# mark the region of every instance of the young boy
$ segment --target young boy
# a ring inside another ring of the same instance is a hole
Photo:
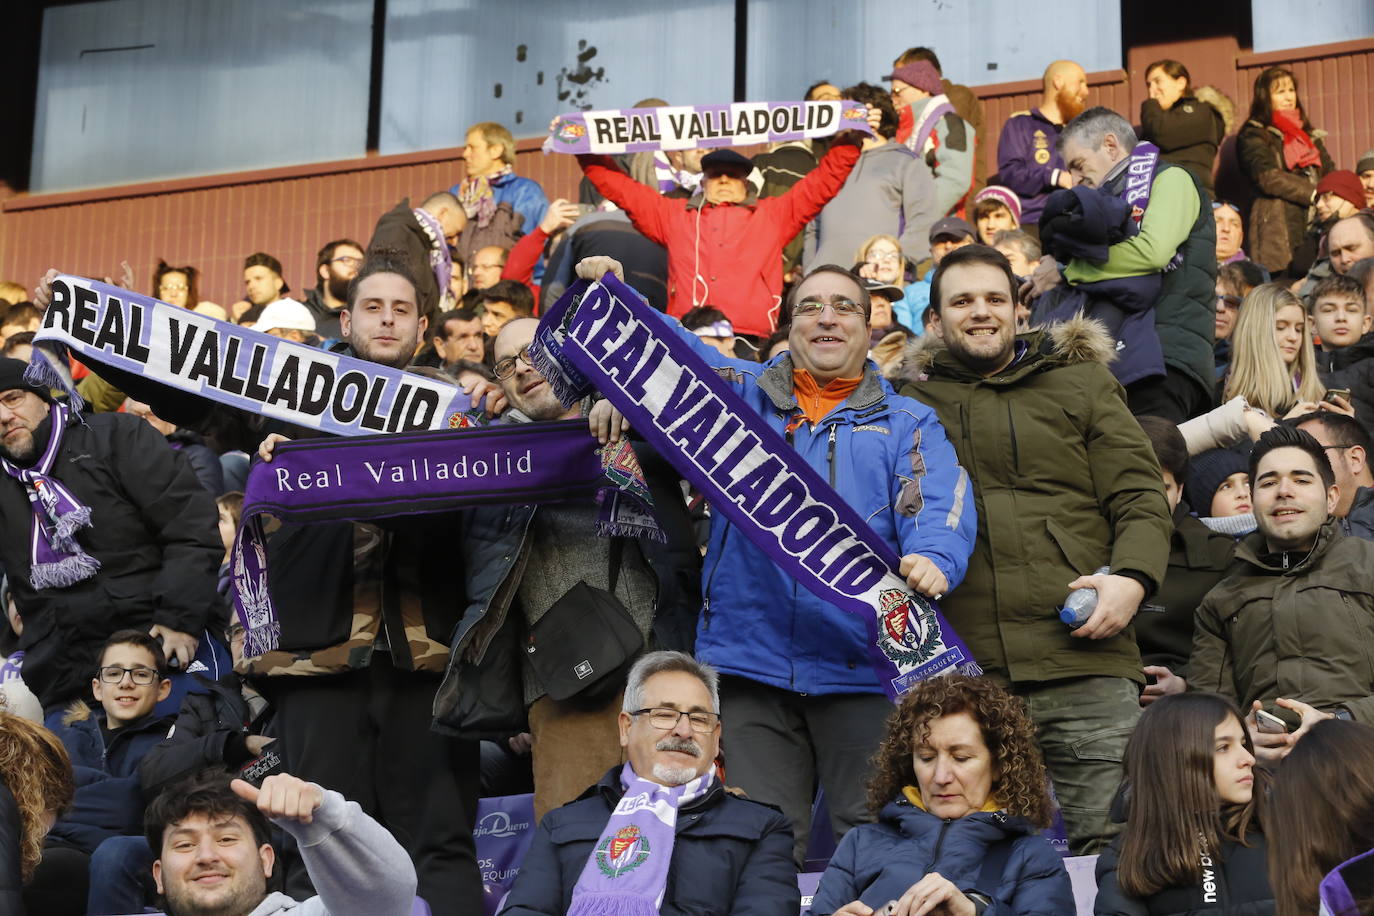
[[[1315,335],[1321,340],[1316,362],[1321,380],[1327,389],[1349,389],[1352,395],[1348,398],[1358,420],[1368,429],[1374,429],[1374,358],[1374,332],[1374,317],[1369,314],[1363,284],[1347,276],[1333,274],[1317,283],[1310,298],[1309,309]]]
[[[155,707],[171,690],[166,659],[160,642],[144,631],[129,629],[112,634],[103,647],[90,687],[98,709],[78,700],[66,712],[57,733],[71,757],[78,785],[72,810],[55,824],[48,843],[70,847],[91,855],[91,877],[87,911],[91,914],[136,913],[144,906],[152,856],[141,834],[145,806],[137,768],[144,755],[166,735],[173,718],[154,715]]]
[[[1184,496],[1203,524],[1212,530],[1239,537],[1256,529],[1252,507],[1247,458],[1237,450],[1217,448],[1202,452],[1189,460]]]

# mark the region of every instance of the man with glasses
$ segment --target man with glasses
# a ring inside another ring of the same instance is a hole
[[[716,512],[702,574],[703,603],[697,629],[696,654],[721,672],[730,778],[752,798],[779,806],[793,824],[797,864],[804,860],[817,781],[824,787],[836,840],[849,828],[869,818],[864,791],[870,757],[878,747],[891,706],[869,661],[871,644],[864,621],[819,598],[800,585]],[[899,570],[913,590],[935,599],[955,589],[963,577],[976,529],[969,482],[933,410],[913,399],[894,395],[867,356],[871,332],[870,295],[858,277],[842,267],[824,264],[797,285],[783,308],[790,317],[789,350],[763,365],[725,357],[684,329],[677,330],[795,450],[901,559]],[[579,275],[593,279],[620,266],[607,259],[589,259],[578,266]]]
[[[328,243],[320,249],[317,255],[317,285],[305,296],[304,303],[315,318],[315,333],[327,340],[340,338],[338,314],[346,307],[349,283],[362,265],[364,257],[362,245],[350,239],[339,239]]]
[[[694,590],[681,583],[695,583],[701,565],[677,476],[646,444],[636,443],[631,458],[643,466],[659,523],[669,540],[664,546],[644,539],[597,536],[599,505],[591,498],[554,504],[480,507],[466,513],[458,542],[466,576],[466,614],[481,617],[476,633],[513,616],[510,628],[518,642],[580,583],[613,593],[648,643],[652,637],[662,647],[689,646],[690,636],[675,638],[667,629],[671,620],[687,634],[698,603]],[[576,798],[620,758],[616,721],[619,696],[593,703],[577,697],[554,701],[523,650],[507,676],[487,683],[477,701],[491,707],[508,705],[515,714],[506,724],[520,732],[509,750],[527,752],[531,744],[536,818]],[[499,423],[539,423],[580,418],[581,405],[565,409],[529,358],[529,349],[538,321],[518,317],[501,328],[494,345],[494,369],[509,405]],[[502,645],[491,646],[482,664],[469,662],[471,654],[462,643],[454,646],[454,668],[460,681],[492,668]],[[511,693],[509,705],[496,702],[501,689]],[[470,724],[443,719],[461,732]],[[529,710],[527,734],[518,714]],[[666,607],[678,612],[660,617]],[[612,585],[612,564],[619,564]]]
[[[944,93],[941,73],[930,60],[914,60],[898,66],[883,79],[891,81],[891,99],[905,129],[898,131],[899,140],[926,163],[933,173],[935,182],[935,215],[942,216],[952,214],[969,193],[974,181],[974,128],[957,113],[952,102]]]
[[[643,656],[628,674],[618,728],[627,763],[614,765],[581,799],[547,815],[542,821],[502,912],[510,916],[574,912],[795,913],[799,904],[788,821],[774,809],[726,791],[714,769],[721,733],[716,671],[680,652],[660,651]]]

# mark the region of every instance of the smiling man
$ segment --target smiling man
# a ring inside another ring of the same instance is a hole
[[[620,743],[628,762],[614,766],[582,798],[544,817],[502,912],[508,916],[549,916],[556,913],[637,913],[794,914],[799,904],[789,823],[776,809],[727,792],[714,773],[722,730],[716,671],[683,653],[662,651],[645,654],[629,672],[619,719]]]
[[[147,843],[156,859],[151,868],[158,892],[165,897],[167,916],[341,916],[345,914],[393,914],[410,912],[416,888],[415,872],[405,851],[385,829],[342,795],[284,773],[267,777],[259,788],[217,772],[209,772],[168,788],[148,808],[145,827]],[[295,839],[319,896],[299,902],[281,892],[268,893],[268,882],[279,864],[269,836],[269,820]]]
[[[1189,672],[1189,688],[1221,693],[1235,699],[1245,710],[1262,707],[1299,728],[1291,735],[1258,732],[1252,716],[1247,720],[1260,762],[1277,762],[1316,719],[1331,715],[1374,723],[1374,664],[1368,650],[1374,642],[1374,599],[1369,586],[1369,570],[1374,567],[1374,542],[1343,534],[1334,514],[1341,496],[1326,449],[1305,431],[1280,424],[1264,433],[1251,452],[1249,465],[1258,530],[1239,542],[1232,568],[1199,605]],[[1298,700],[1320,711],[1294,710],[1286,701]]]
[[[941,609],[987,673],[1010,684],[1038,725],[1040,745],[1056,788],[1074,854],[1090,854],[1113,830],[1109,809],[1120,778],[1120,758],[1139,711],[1140,655],[1129,625],[1143,599],[1155,590],[1166,569],[1172,525],[1158,467],[1146,436],[1125,407],[1123,391],[1104,364],[1112,353],[1110,340],[1096,323],[1079,320],[1017,336],[1016,282],[1006,259],[994,249],[972,244],[947,255],[932,278],[932,301],[944,347],[919,349],[901,393],[934,407],[972,480],[979,530],[965,583],[946,597]],[[1096,610],[1083,626],[1070,630],[1056,614],[1070,590],[1095,587],[1099,597]]]
[[[797,863],[804,861],[816,781],[824,785],[835,837],[868,818],[865,797],[868,761],[880,742],[891,705],[869,659],[870,639],[864,621],[804,589],[720,513],[714,513],[702,577],[703,606],[697,627],[696,654],[720,671],[731,779],[752,798],[780,806],[794,825]],[[913,590],[935,599],[956,589],[963,577],[976,525],[967,501],[970,483],[931,408],[893,393],[868,357],[871,314],[869,291],[849,269],[823,264],[796,285],[784,306],[790,313],[789,351],[764,364],[728,358],[676,323],[674,328],[798,454],[860,515],[900,559],[899,570]],[[593,257],[578,265],[579,276],[594,278],[619,266],[609,259]]]

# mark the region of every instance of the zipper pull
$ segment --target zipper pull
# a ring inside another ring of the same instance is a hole
[[[709,630],[710,614],[710,598],[706,596],[703,600],[703,630]]]

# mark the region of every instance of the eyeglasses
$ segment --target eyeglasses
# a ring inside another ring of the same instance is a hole
[[[642,709],[629,713],[633,716],[647,715],[651,726],[662,731],[674,730],[682,717],[686,716],[693,731],[704,734],[712,732],[721,721],[721,716],[712,713],[679,711],[669,708],[658,707]]]
[[[827,305],[839,316],[864,316],[864,309],[858,302],[842,297],[835,297],[828,302],[817,299],[805,299],[793,306],[792,312],[794,317],[816,317],[822,314]]]
[[[188,290],[187,284],[181,283],[161,283],[159,289],[165,292],[183,292]]]
[[[1239,308],[1242,302],[1241,297],[1225,294],[1221,294],[1216,296],[1218,304],[1234,309]]]
[[[877,264],[893,264],[899,262],[901,255],[895,252],[888,252],[886,253],[871,253],[866,257],[866,262]]]
[[[517,359],[522,360],[527,366],[534,367],[530,357],[529,345],[518,351],[516,355],[504,358],[496,362],[494,366],[494,373],[498,379],[505,380],[511,378],[516,372]]]
[[[1346,450],[1357,446],[1353,445],[1329,445],[1320,447],[1324,450],[1328,450],[1332,449],[1339,450]]]
[[[341,263],[352,266],[360,266],[363,262],[363,258],[352,256],[339,256],[331,259],[331,263]]]
[[[101,667],[98,671],[100,681],[107,684],[119,684],[127,672],[135,685],[146,686],[155,683],[158,679],[158,671],[145,667],[127,668],[113,665]]]
[[[24,402],[28,393],[26,390],[15,388],[0,394],[0,406],[13,412]]]

